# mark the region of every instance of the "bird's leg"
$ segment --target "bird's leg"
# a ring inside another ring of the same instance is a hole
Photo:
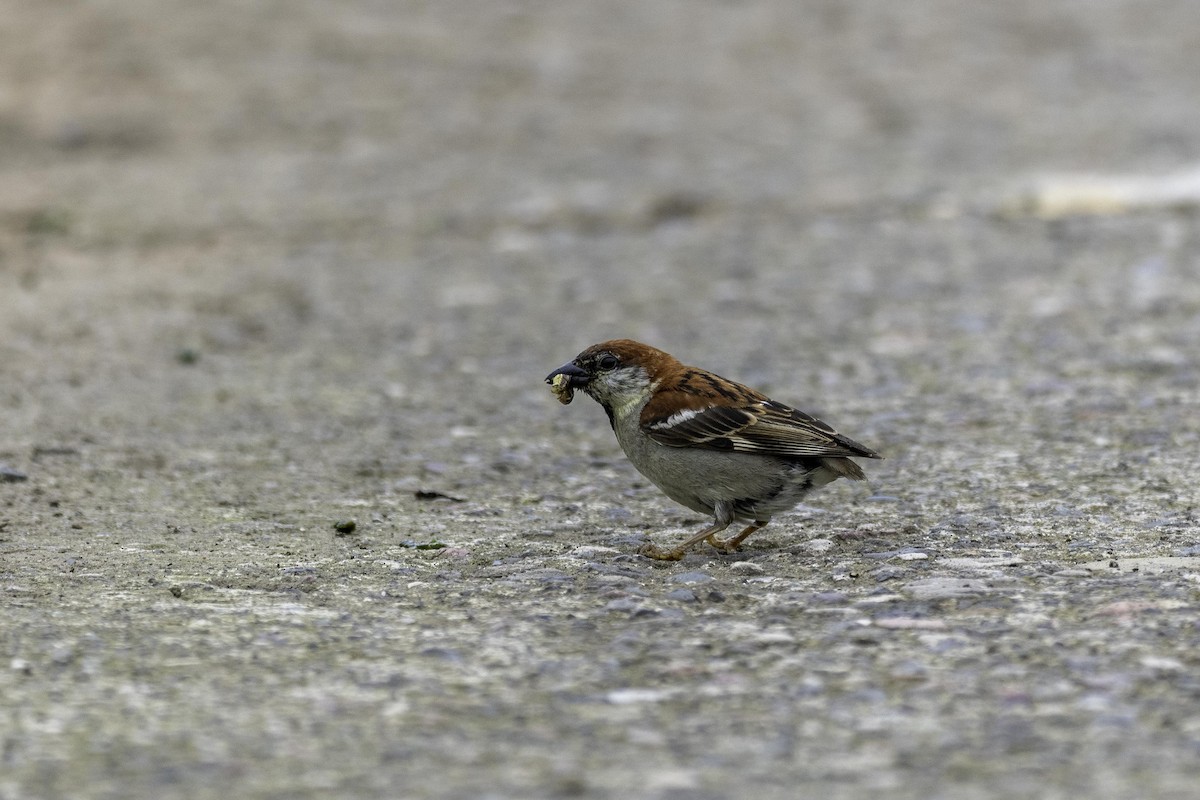
[[[677,561],[682,559],[687,549],[700,542],[706,540],[715,539],[715,535],[728,527],[729,523],[717,521],[675,547],[668,550],[659,547],[651,543],[646,543],[639,548],[639,554],[656,560]]]
[[[668,550],[659,547],[651,543],[647,543],[638,549],[639,554],[657,560],[677,561],[682,559],[687,549],[702,541],[712,542],[717,541],[715,535],[726,529],[733,521],[733,511],[730,505],[722,501],[716,504],[714,523],[692,536],[679,545]]]
[[[741,543],[747,538],[754,533],[767,525],[769,521],[761,521],[757,520],[749,525],[737,535],[725,540],[721,540],[714,536],[710,536],[707,540],[709,544],[722,553],[732,553],[737,551]]]

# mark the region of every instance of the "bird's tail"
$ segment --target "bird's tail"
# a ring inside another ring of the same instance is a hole
[[[860,466],[849,458],[843,457],[827,457],[822,459],[822,465],[827,469],[835,473],[837,477],[844,477],[851,480],[861,481],[866,479],[866,475],[862,470]]]

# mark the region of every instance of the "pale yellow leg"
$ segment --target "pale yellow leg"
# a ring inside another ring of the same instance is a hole
[[[651,543],[646,543],[639,548],[639,554],[655,560],[677,561],[682,559],[687,549],[702,541],[707,541],[711,544],[717,540],[715,535],[727,528],[729,523],[717,521],[714,524],[704,529],[677,546],[668,550],[659,547]]]
[[[725,540],[721,540],[713,536],[708,539],[708,543],[716,549],[724,553],[732,553],[737,551],[741,543],[747,538],[754,533],[767,525],[768,521],[756,521],[748,526],[737,535]]]

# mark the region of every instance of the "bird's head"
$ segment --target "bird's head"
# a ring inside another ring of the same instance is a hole
[[[619,339],[599,343],[587,348],[572,360],[547,376],[546,382],[550,384],[561,402],[570,403],[575,389],[582,390],[602,405],[612,414],[643,403],[663,376],[680,365],[671,355],[652,347],[630,339]]]

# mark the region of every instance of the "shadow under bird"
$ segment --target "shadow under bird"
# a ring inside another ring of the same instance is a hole
[[[759,392],[696,367],[686,366],[665,352],[628,338],[596,343],[545,378],[561,403],[569,404],[579,389],[603,406],[619,443],[633,465],[672,500],[715,519],[712,524],[669,550],[647,542],[638,553],[659,560],[680,560],[691,546],[704,541],[722,553],[735,552],[746,538],[769,523],[775,515],[792,509],[811,491],[840,478],[865,480],[862,469],[851,457],[882,458],[877,452],[842,435],[821,420],[769,398]],[[738,520],[749,523],[739,534],[723,539],[717,535]]]

